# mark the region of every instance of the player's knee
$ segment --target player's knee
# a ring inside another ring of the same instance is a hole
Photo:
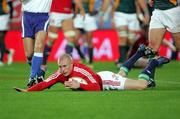
[[[57,39],[58,38],[58,34],[53,32],[48,32],[48,37],[51,39]]]
[[[136,40],[136,34],[132,32],[129,32],[128,35],[128,40],[129,38],[132,42]]]
[[[128,37],[128,34],[126,30],[120,30],[119,28],[118,32],[118,36],[123,37]]]
[[[64,32],[64,36],[68,38],[75,37],[76,36],[76,32],[73,30],[69,30]]]

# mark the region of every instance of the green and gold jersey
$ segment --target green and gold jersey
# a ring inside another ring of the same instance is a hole
[[[6,0],[0,0],[0,15],[2,15],[8,13],[8,5]]]
[[[86,13],[90,12],[89,11],[89,6],[90,0],[82,0],[83,2],[83,6]]]
[[[177,0],[154,0],[154,8],[156,9],[165,10],[173,8],[177,6]]]
[[[90,9],[94,9],[94,6],[95,0],[82,0],[83,4],[83,6],[85,10],[86,13],[89,13],[89,11],[94,11]]]
[[[136,8],[135,1],[137,0],[120,0],[119,6],[117,7],[116,11],[127,13],[136,13]]]

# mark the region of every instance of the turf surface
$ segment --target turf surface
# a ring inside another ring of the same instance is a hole
[[[0,119],[179,119],[180,115],[180,62],[172,61],[172,62],[162,67],[157,69],[156,74],[156,79],[157,87],[153,89],[149,89],[142,91],[135,91],[131,90],[127,91],[108,91],[94,92],[72,91],[68,89],[64,88],[64,86],[60,84],[57,84],[50,89],[41,92],[25,93],[21,93],[17,92],[12,88],[15,86],[22,88],[26,88],[26,85],[29,73],[29,68],[27,64],[21,63],[15,63],[10,66],[0,67]],[[99,62],[94,64],[95,71],[108,70],[119,72],[112,62]],[[55,63],[49,63],[48,68],[47,75],[51,74],[57,67]],[[139,69],[134,69],[128,76],[132,78],[136,78],[141,70]]]

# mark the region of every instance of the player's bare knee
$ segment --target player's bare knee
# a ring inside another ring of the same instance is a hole
[[[44,48],[44,44],[42,43],[36,43],[34,48],[34,52],[43,52]]]
[[[64,31],[64,35],[66,38],[75,37],[76,36],[76,32],[73,30],[67,30],[69,31]]]
[[[118,29],[118,36],[121,37],[128,37],[128,34],[126,30],[124,30]]]
[[[58,34],[53,32],[48,31],[50,32],[48,32],[48,37],[51,39],[57,39],[58,38]]]
[[[129,32],[128,34],[128,38],[130,41],[131,42],[136,42],[134,41],[138,38],[136,38],[136,33],[133,32]]]

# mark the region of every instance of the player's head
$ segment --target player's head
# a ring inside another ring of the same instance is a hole
[[[58,64],[60,72],[61,73],[65,76],[67,76],[71,73],[73,66],[73,61],[72,57],[68,54],[64,54],[60,56],[58,60]]]

